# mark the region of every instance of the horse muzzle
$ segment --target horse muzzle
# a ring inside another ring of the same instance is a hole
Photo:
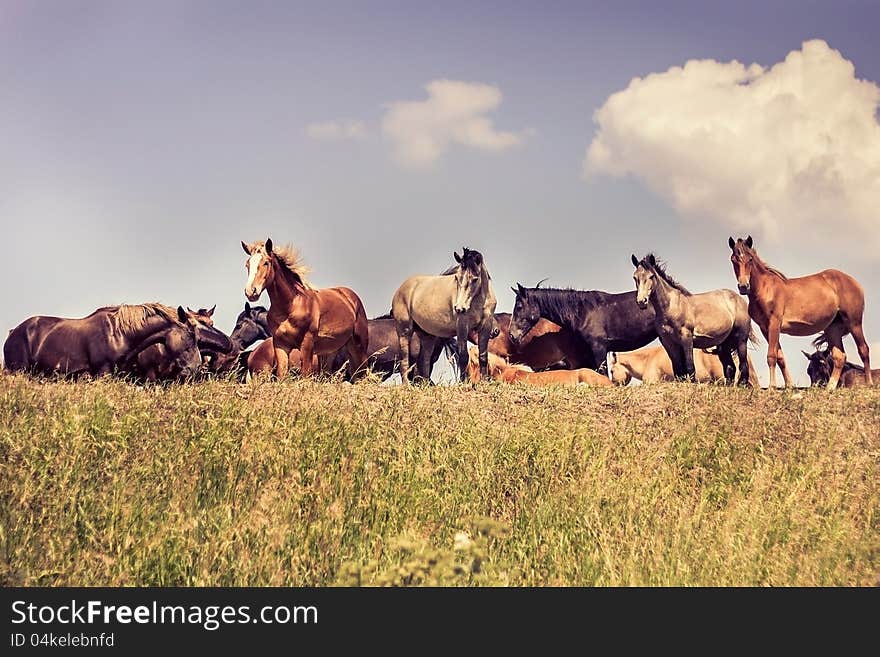
[[[738,284],[738,290],[741,295],[748,295],[750,291],[750,284],[746,283],[747,284],[740,284],[742,283]]]
[[[262,292],[257,291],[256,288],[244,288],[245,295],[249,301],[254,302],[258,300]]]
[[[467,310],[467,308],[465,307],[454,307],[454,310],[453,308],[455,314],[458,315],[464,314]]]
[[[639,308],[645,310],[648,306],[648,300],[646,299],[644,300],[640,299],[636,301]]]

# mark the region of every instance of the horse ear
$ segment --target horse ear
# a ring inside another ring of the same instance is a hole
[[[809,360],[811,360],[811,354],[810,354],[803,350],[801,350],[804,356]]]
[[[735,247],[735,242],[733,238],[731,237],[729,237],[728,243],[729,247],[733,250]]]
[[[251,307],[248,301],[245,301],[245,305],[244,310],[247,314],[248,313],[251,311]]]
[[[639,266],[639,261],[635,255],[633,254],[631,254],[631,260],[634,266],[637,267]]]
[[[512,285],[510,289],[514,292],[514,294],[518,296],[518,290],[514,287]]]
[[[252,253],[252,248],[246,243],[242,240],[241,245],[246,254],[251,255]]]
[[[746,241],[745,240],[746,245],[749,249],[753,247],[753,240],[751,235],[748,235]]]
[[[650,253],[648,257],[648,261],[651,266],[656,266],[656,259],[653,253]]]
[[[458,253],[454,251],[454,257],[456,261],[456,262],[460,263],[462,262],[462,258],[458,255]]]
[[[206,315],[210,317],[213,315],[216,308],[216,304],[214,304],[206,313]]]
[[[195,314],[193,310],[189,307],[187,305],[186,310],[189,313]]]
[[[177,310],[178,314],[178,318],[181,323],[187,323],[188,317],[186,312],[182,306],[178,306]]]
[[[526,289],[519,283],[517,283],[518,290],[517,292],[518,296],[527,294],[526,293]]]
[[[265,243],[265,250],[267,254],[271,254],[273,249],[273,246],[271,238],[267,238],[266,242]]]

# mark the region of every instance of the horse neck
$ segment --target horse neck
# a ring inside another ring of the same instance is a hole
[[[773,273],[770,269],[768,265],[755,255],[753,257],[753,264],[750,279],[750,289],[748,295],[750,299],[764,296],[764,292],[775,285],[785,284],[785,282]]]
[[[259,339],[259,326],[251,319],[250,322],[237,326],[229,336],[233,345],[233,349],[240,352],[247,348]],[[245,335],[245,330],[249,330],[253,332],[253,338],[249,335]],[[253,323],[253,327],[249,326]]]
[[[297,284],[287,278],[289,277],[281,270],[281,265],[274,263],[276,270],[272,278],[272,284],[265,286],[270,299],[271,305],[280,308],[286,308],[298,295],[302,294],[304,287],[301,283]]]
[[[558,325],[570,328],[574,328],[574,324],[570,319],[567,314],[563,314],[560,310],[560,303],[554,303],[550,290],[536,289],[531,292],[534,296],[541,317],[550,321]],[[556,292],[556,294],[562,294],[562,292]]]
[[[625,368],[632,377],[641,379],[646,367],[647,362],[652,354],[640,351],[623,354],[617,354],[617,362]]]
[[[676,299],[681,296],[681,292],[677,290],[659,275],[655,274],[654,278],[655,282],[650,299],[658,315],[662,315],[666,313],[674,299]]]

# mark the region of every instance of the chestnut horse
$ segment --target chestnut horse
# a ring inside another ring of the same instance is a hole
[[[864,292],[860,284],[848,274],[835,269],[828,269],[802,277],[789,278],[760,259],[753,247],[752,237],[748,236],[745,240],[729,238],[728,244],[732,251],[731,259],[740,294],[748,296],[748,313],[758,325],[768,343],[767,361],[770,373],[769,388],[776,388],[776,366],[778,362],[783,375],[785,388],[793,385],[779,341],[780,333],[798,336],[809,336],[822,331],[830,347],[834,367],[828,381],[828,390],[836,387],[846,361],[842,340],[847,333],[851,333],[864,366],[866,383],[872,384],[869,348],[863,332]]]
[[[275,372],[280,381],[287,375],[290,365],[290,353],[294,348],[301,351],[301,372],[306,378],[314,372],[313,355],[332,354],[344,347],[349,353],[349,375],[353,378],[362,372],[365,361],[365,350],[368,343],[368,323],[363,305],[357,294],[348,287],[314,289],[305,279],[306,268],[302,265],[296,252],[288,247],[274,248],[271,238],[264,242],[240,243],[248,257],[245,266],[249,274],[244,294],[252,302],[256,302],[264,289],[269,293],[270,303],[267,320],[272,339],[275,356]]]
[[[537,371],[551,369],[578,369],[582,364],[581,353],[583,349],[575,335],[570,331],[546,319],[540,319],[518,343],[514,344],[510,337],[511,313],[494,313],[499,330],[498,336],[490,339],[488,345],[489,352],[504,359],[511,364],[523,364]],[[478,338],[475,330],[469,336],[470,341],[476,343]]]
[[[613,382],[609,378],[589,368],[548,370],[536,372],[526,365],[518,364],[509,364],[501,357],[489,352],[488,357],[488,369],[493,379],[505,383],[521,383],[539,386],[575,386],[579,384],[584,384],[598,386],[611,386]],[[469,351],[468,376],[471,382],[477,382],[483,379],[480,372],[479,357],[477,347],[471,347]]]

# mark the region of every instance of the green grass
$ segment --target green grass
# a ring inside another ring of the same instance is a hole
[[[607,389],[537,389],[495,384],[411,389],[298,381],[245,385],[215,382],[189,386],[139,387],[111,379],[85,383],[45,383],[18,376],[0,377],[0,585],[252,585],[321,586],[337,584],[542,585],[875,585],[880,570],[880,389],[778,392],[680,384]]]

